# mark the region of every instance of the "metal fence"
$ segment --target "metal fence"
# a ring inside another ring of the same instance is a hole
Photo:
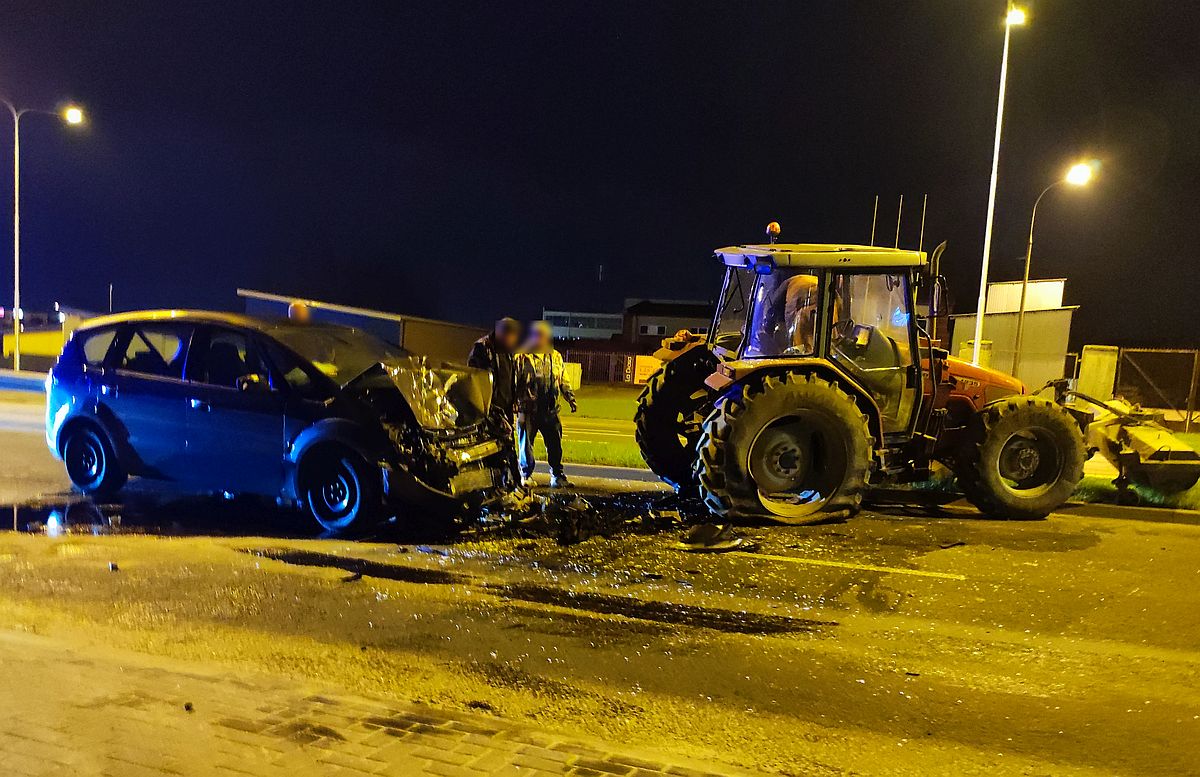
[[[1164,410],[1167,421],[1173,425],[1181,424],[1184,431],[1190,431],[1196,416],[1197,392],[1200,385],[1200,351],[1183,349],[1121,348],[1117,365],[1114,394],[1146,407]]]
[[[581,378],[584,383],[608,383],[631,382],[635,357],[633,354],[609,352],[596,352],[579,350],[573,351],[567,348],[564,359],[581,364]]]

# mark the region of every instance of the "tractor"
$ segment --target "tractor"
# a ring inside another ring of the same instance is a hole
[[[704,339],[681,332],[656,354],[664,362],[641,393],[635,419],[637,441],[648,467],[679,491],[697,494],[714,515],[731,518],[761,518],[789,524],[813,523],[857,512],[868,485],[927,481],[936,462],[950,468],[968,500],[990,517],[1017,519],[1042,518],[1065,502],[1080,481],[1086,454],[1080,416],[1061,404],[1031,394],[1011,376],[948,356],[935,332],[946,333],[945,286],[925,252],[859,245],[771,244],[724,247],[714,253],[724,268],[724,280],[712,326]],[[918,294],[928,299],[926,311],[918,311]],[[934,267],[945,247],[934,250]]]

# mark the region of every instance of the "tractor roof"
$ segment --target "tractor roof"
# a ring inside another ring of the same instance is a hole
[[[738,267],[796,267],[805,268],[828,267],[855,268],[921,267],[927,263],[927,255],[923,252],[882,247],[835,244],[767,244],[734,246],[717,249],[714,255],[727,266]]]

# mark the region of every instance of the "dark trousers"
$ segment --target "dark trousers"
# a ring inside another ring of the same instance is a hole
[[[539,413],[522,413],[518,415],[518,435],[521,473],[524,478],[530,477],[535,469],[534,450],[534,441],[537,435],[541,434],[546,448],[548,461],[551,473],[557,476],[563,476],[562,457],[562,426],[557,412],[543,412]]]
[[[506,479],[508,489],[519,485],[521,478],[518,457],[515,422],[513,413],[497,410],[494,405],[489,420],[489,424],[493,433],[501,443],[503,452]]]

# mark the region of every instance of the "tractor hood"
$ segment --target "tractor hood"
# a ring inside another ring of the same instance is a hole
[[[431,367],[425,357],[413,356],[376,364],[345,384],[344,390],[363,398],[393,389],[401,394],[417,422],[422,428],[433,431],[444,431],[474,426],[485,418],[489,410],[492,390],[492,375],[487,371],[446,363]]]
[[[950,376],[953,380],[952,394],[969,396],[976,404],[990,402],[1009,395],[1026,393],[1026,388],[1020,380],[1003,372],[993,369],[975,365],[970,362],[951,356],[946,359],[947,368]]]

